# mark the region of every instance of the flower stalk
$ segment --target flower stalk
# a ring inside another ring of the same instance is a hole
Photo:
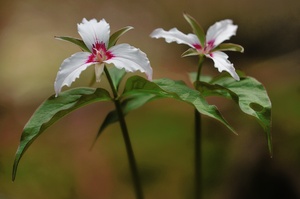
[[[195,166],[194,170],[195,174],[195,199],[201,199],[201,192],[202,194],[201,188],[202,182],[201,178],[202,178],[201,172],[202,168],[202,141],[201,136],[202,138],[201,120],[201,116],[200,112],[196,109],[195,108],[194,113],[195,128],[194,137],[195,141],[194,142],[194,149],[195,161],[194,159]],[[197,72],[196,81],[200,81],[201,71],[204,60],[205,59],[204,56],[200,55],[199,58],[199,63]]]
[[[201,184],[202,184],[201,180],[202,174],[201,176],[202,164],[202,143],[201,139],[202,135],[201,128],[201,116],[200,112],[196,109],[195,110],[195,135],[194,137],[195,141],[194,145],[195,151],[195,166],[194,170],[195,174],[195,199],[201,199]]]
[[[110,86],[112,90],[114,98],[114,102],[118,116],[119,122],[123,137],[125,145],[129,163],[131,173],[135,192],[136,198],[137,199],[142,199],[144,198],[142,189],[140,181],[139,174],[135,158],[130,139],[126,123],[122,109],[121,104],[119,100],[119,96],[115,87],[114,86],[113,82],[109,73],[106,66],[104,66],[104,71],[108,80]]]
[[[236,34],[237,26],[238,25],[234,25],[232,20],[228,19],[222,20],[216,23],[209,27],[207,31],[206,35],[201,27],[194,18],[187,14],[184,14],[184,17],[190,25],[193,31],[193,33],[186,34],[180,31],[176,28],[172,28],[168,32],[161,28],[155,29],[149,36],[156,39],[163,38],[168,43],[175,42],[179,44],[184,44],[189,46],[190,48],[183,53],[181,57],[194,56],[199,56],[199,62],[198,66],[197,75],[195,81],[196,82],[200,81],[201,71],[203,63],[205,57],[212,59],[214,63],[215,68],[217,68],[219,72],[225,71],[229,73],[235,80],[239,81],[240,79],[234,68],[232,63],[228,59],[228,55],[222,51],[234,51],[243,52],[243,47],[239,45],[230,43],[223,43],[224,41],[229,39]],[[195,152],[195,199],[201,199],[201,132],[201,115],[199,111],[195,108],[194,115],[195,127],[194,131],[195,137]],[[198,89],[195,85],[195,90],[199,90]]]

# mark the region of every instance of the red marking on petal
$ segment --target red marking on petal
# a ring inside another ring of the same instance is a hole
[[[215,40],[212,40],[208,42],[207,41],[206,48],[210,50],[209,51],[214,48],[214,44]]]
[[[201,50],[202,48],[203,47],[199,44],[193,44],[194,48],[198,49],[196,50]]]
[[[106,60],[110,59],[115,56],[111,52],[106,49],[105,43],[101,42],[95,42],[97,43],[93,44],[93,56],[94,57],[90,58],[97,62],[101,63]]]
[[[205,46],[204,51],[205,53],[209,53],[214,47],[214,44],[215,40],[211,40],[207,42]]]
[[[210,57],[213,58],[213,53],[209,53]]]
[[[106,60],[108,60],[114,57],[116,57],[111,53],[113,52],[107,51],[106,54]]]
[[[95,62],[96,60],[95,56],[96,55],[92,54],[87,58],[89,59],[85,62],[88,63]]]
[[[215,41],[216,40],[211,40],[207,42],[207,46],[213,46]]]

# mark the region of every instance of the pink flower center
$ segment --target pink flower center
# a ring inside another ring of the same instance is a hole
[[[103,42],[99,43],[98,42],[94,44],[93,43],[92,53],[89,57],[88,61],[86,62],[97,62],[102,63],[102,62],[110,59],[115,56],[111,53],[111,52],[107,50],[105,44]]]
[[[216,41],[212,40],[210,41],[208,41],[205,46],[204,48],[199,44],[193,44],[194,48],[201,54],[210,54],[211,50],[213,50],[215,46],[214,47],[214,42]]]

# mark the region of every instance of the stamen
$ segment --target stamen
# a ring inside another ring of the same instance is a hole
[[[102,63],[102,62],[111,58],[114,57],[112,53],[106,49],[105,44],[101,42],[102,43],[99,43],[93,44],[93,54],[96,58],[98,62]]]

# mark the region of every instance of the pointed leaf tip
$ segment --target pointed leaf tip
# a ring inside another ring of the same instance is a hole
[[[70,42],[78,46],[83,50],[87,52],[91,52],[90,51],[83,41],[80,39],[75,38],[66,36],[55,36],[54,38],[56,39]]]
[[[191,27],[194,33],[198,38],[202,46],[205,46],[206,38],[205,32],[204,31],[200,25],[198,23],[193,17],[186,13],[183,14],[184,17]]]
[[[89,104],[101,101],[110,101],[112,100],[109,93],[105,90],[100,88],[96,89],[92,88],[74,88],[61,93],[57,98],[53,95],[43,102],[40,106],[34,113],[30,119],[25,126],[23,130],[19,146],[16,153],[13,167],[12,176],[12,180],[14,181],[16,177],[17,170],[20,160],[26,151],[37,137],[56,122],[60,119],[66,115],[79,108]]]
[[[131,26],[127,26],[117,31],[111,35],[109,41],[108,48],[110,48],[115,45],[119,38],[124,34],[130,30],[135,29]]]
[[[240,81],[236,81],[232,78],[227,75],[221,75],[213,79],[208,82],[196,82],[196,88],[201,91],[203,95],[207,96],[211,96],[216,95],[225,97],[233,99],[239,106],[242,111],[247,114],[255,117],[258,122],[262,127],[266,135],[268,147],[271,157],[273,152],[272,145],[272,138],[271,131],[272,117],[271,113],[272,105],[266,90],[263,85],[254,78],[250,77],[243,76]]]

